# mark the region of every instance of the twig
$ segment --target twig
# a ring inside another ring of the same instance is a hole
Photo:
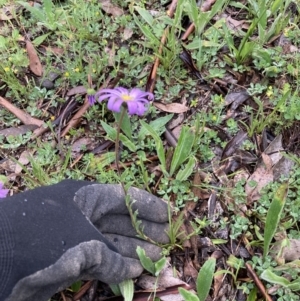
[[[12,104],[7,100],[4,98],[0,96],[0,105],[1,105],[17,117],[22,123],[26,125],[33,124],[38,126],[39,127],[43,125],[44,123],[43,121],[30,116],[29,114],[18,108]]]
[[[201,11],[204,12],[208,11],[211,7],[216,1],[217,0],[206,0],[201,6]],[[189,36],[195,29],[195,25],[193,22],[188,28],[184,34],[181,39],[182,41],[186,40]]]
[[[246,268],[249,274],[249,275],[252,279],[258,288],[261,293],[264,297],[266,301],[273,301],[272,299],[267,292],[263,284],[255,272],[252,268],[252,267],[249,263],[245,263]]]
[[[159,56],[161,56],[163,49],[164,46],[167,38],[169,27],[167,27],[164,31],[160,44],[157,57],[156,58],[153,66],[151,71],[150,78],[150,82],[149,86],[146,87],[146,91],[153,93],[155,85],[156,78],[158,66],[159,66]],[[169,7],[167,11],[167,15],[171,18],[173,17],[177,4],[178,0],[173,0]]]

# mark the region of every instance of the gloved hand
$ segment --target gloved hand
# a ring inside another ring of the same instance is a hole
[[[145,249],[148,256],[153,260],[159,260],[161,251],[159,247],[136,238],[136,234],[131,225],[131,221],[125,204],[124,193],[120,185],[96,184],[86,181],[65,180],[55,185],[41,187],[0,200],[0,301],[45,301],[58,291],[67,287],[79,280],[97,279],[106,283],[118,283],[126,279],[133,278],[139,276],[143,270],[136,255],[136,249],[138,245]],[[168,243],[168,237],[166,233],[168,217],[167,205],[159,199],[145,191],[134,188],[130,188],[128,193],[136,200],[133,206],[133,210],[138,210],[138,216],[143,222],[145,234],[154,240],[161,243]]]

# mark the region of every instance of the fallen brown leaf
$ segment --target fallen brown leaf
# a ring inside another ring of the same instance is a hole
[[[166,104],[155,102],[152,104],[159,109],[165,112],[172,113],[183,113],[189,110],[189,107],[187,107],[184,105],[177,103]]]
[[[43,68],[39,58],[35,49],[31,42],[28,40],[26,40],[26,47],[29,60],[29,67],[32,72],[36,75],[38,76],[42,76],[43,72]]]
[[[106,13],[111,15],[115,17],[120,16],[122,16],[124,13],[122,9],[117,6],[113,4],[112,4],[110,0],[100,0],[99,2],[101,3],[101,7]]]

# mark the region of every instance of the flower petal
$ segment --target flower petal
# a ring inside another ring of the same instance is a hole
[[[110,98],[107,105],[107,108],[112,111],[116,112],[120,112],[120,109],[123,102],[124,101],[118,98],[114,97],[115,98]]]
[[[128,110],[129,115],[132,115],[137,114],[138,106],[136,102],[132,101],[127,101],[129,102],[126,102]]]
[[[131,96],[136,100],[143,98],[144,99],[148,100],[148,99],[152,100],[154,97],[154,95],[153,94],[149,92],[145,92],[137,88],[133,88],[130,92],[130,96]]]

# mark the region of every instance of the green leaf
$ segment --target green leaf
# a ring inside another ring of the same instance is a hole
[[[214,258],[209,258],[204,264],[200,270],[197,279],[196,288],[197,286],[197,293],[200,301],[205,301],[208,295],[211,288],[212,283],[216,264],[216,259]]]
[[[155,141],[156,145],[156,149],[158,157],[160,161],[162,170],[164,173],[168,173],[166,171],[166,165],[165,152],[162,141],[156,132],[152,127],[141,120],[141,124],[152,137]]]
[[[162,257],[161,259],[156,262],[155,261],[154,267],[155,265],[155,276],[157,277],[163,268],[164,268],[167,261],[165,257]]]
[[[120,290],[120,288],[118,284],[109,284],[110,289],[111,289],[115,296],[121,296],[122,294]]]
[[[111,140],[115,141],[116,139],[116,130],[112,127],[108,125],[108,124],[101,120],[101,124],[107,134]]]
[[[149,12],[149,11],[138,6],[134,6],[134,8],[140,15],[144,20],[146,22],[152,27],[154,22],[154,20],[152,16]]]
[[[46,17],[43,11],[39,8],[33,7],[26,2],[22,1],[17,1],[17,3],[21,5],[31,13],[34,17],[40,21],[45,21]]]
[[[103,121],[101,119],[101,124],[108,136],[111,140],[116,141],[117,136],[117,132],[116,129],[115,129]],[[135,152],[137,149],[136,145],[127,138],[124,134],[120,133],[119,137],[122,142],[130,151]]]
[[[128,114],[125,113],[123,117],[122,123],[121,126],[122,131],[124,132],[128,139],[131,139],[129,140],[133,141],[132,135],[131,124]],[[121,115],[121,113],[114,113],[115,118],[118,123],[119,123]],[[124,110],[123,106],[122,109],[123,110]]]
[[[150,126],[155,132],[160,133],[165,130],[165,125],[173,118],[173,114],[158,118],[153,121],[152,120],[149,124]],[[140,141],[145,139],[146,134],[147,136],[147,131],[146,129],[142,127],[139,132],[138,138]]]
[[[284,287],[288,287],[288,286],[290,283],[286,278],[279,276],[274,273],[269,269],[267,269],[263,271],[260,277],[261,278],[268,282],[272,283],[273,284],[278,284]]]
[[[77,292],[79,291],[82,285],[82,280],[81,282],[80,280],[75,282],[70,286],[72,287],[70,287],[72,291],[76,293]]]
[[[247,298],[247,301],[256,301],[257,299],[257,289],[255,286],[250,292]]]
[[[191,156],[188,162],[184,168],[184,169],[178,171],[178,172],[176,176],[176,180],[183,181],[187,180],[188,178],[192,173],[193,172],[196,161],[195,157],[193,156]]]
[[[124,301],[131,301],[133,300],[134,290],[134,285],[132,279],[127,279],[120,283],[119,286],[121,293],[124,298]]]
[[[283,183],[278,189],[275,194],[273,200],[267,213],[266,221],[265,225],[264,234],[264,247],[263,256],[264,260],[265,258],[268,253],[270,245],[275,233],[276,233],[277,228],[280,221],[282,211],[284,207],[288,190],[288,183]]]
[[[145,250],[138,246],[136,250],[137,253],[141,262],[142,266],[149,272],[153,275],[155,275],[155,265],[149,257],[145,255]]]
[[[178,168],[186,159],[190,157],[192,148],[194,142],[195,136],[195,132],[191,131],[189,127],[184,126],[181,130],[180,137],[179,135],[178,143],[175,149],[172,160],[170,170],[170,175],[171,177]]]
[[[184,299],[186,301],[199,301],[198,297],[195,294],[180,287],[179,289],[178,287],[178,290],[181,295]]]
[[[43,43],[46,38],[51,34],[49,33],[42,35],[37,37],[37,38],[32,41],[32,44],[37,47],[38,46]]]
[[[154,47],[157,43],[158,45],[158,41],[156,37],[151,31],[148,26],[143,25],[139,20],[136,15],[133,14],[133,17],[135,22],[138,26],[142,32],[154,45]]]
[[[130,151],[135,152],[136,152],[137,148],[135,144],[129,140],[126,136],[120,133],[119,137],[122,142]]]

